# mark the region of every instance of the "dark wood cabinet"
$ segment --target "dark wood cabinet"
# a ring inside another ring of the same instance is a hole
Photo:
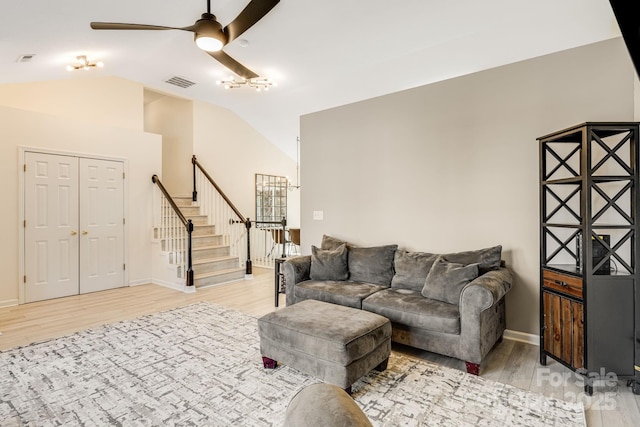
[[[558,294],[543,290],[543,334],[544,352],[553,356],[575,369],[584,368],[584,326],[583,305],[581,301],[577,301]]]
[[[635,326],[639,318],[635,300],[640,292],[637,269],[640,253],[638,234],[637,209],[640,205],[639,176],[638,123],[589,122],[538,138],[540,158],[540,361],[544,365],[549,357],[586,376],[586,391],[592,393],[592,380],[603,374],[630,379],[635,393],[640,393],[640,334]]]

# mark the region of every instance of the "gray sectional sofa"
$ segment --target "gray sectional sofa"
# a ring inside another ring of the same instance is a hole
[[[501,337],[505,329],[505,296],[512,286],[512,274],[501,261],[501,246],[474,251],[446,254],[442,255],[402,250],[393,245],[363,248],[329,236],[324,236],[320,248],[312,247],[312,255],[289,258],[282,266],[286,291],[286,304],[291,305],[304,300],[313,299],[370,311],[386,317],[392,322],[392,341],[444,355],[464,360],[469,373],[478,375],[481,361]]]

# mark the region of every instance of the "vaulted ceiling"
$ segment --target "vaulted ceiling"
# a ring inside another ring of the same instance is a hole
[[[192,33],[180,31],[96,31],[89,28],[90,21],[137,23],[177,27],[192,25],[206,9],[206,0],[24,0],[0,2],[0,83],[79,78],[87,76],[66,71],[65,66],[80,54],[105,62],[105,68],[90,71],[91,75],[114,75],[139,82],[153,90],[223,106],[235,112],[290,156],[295,157],[300,115],[418,86],[618,36],[619,32],[608,0],[419,0],[283,0],[259,22],[225,48],[225,52],[261,76],[275,79],[279,85],[266,93],[243,88],[227,90],[216,84],[216,80],[227,78],[231,73],[194,45]],[[247,0],[212,0],[212,11],[224,27],[248,4]],[[196,83],[188,88],[180,88],[165,82],[175,75]],[[30,62],[17,62],[24,54],[36,54]]]

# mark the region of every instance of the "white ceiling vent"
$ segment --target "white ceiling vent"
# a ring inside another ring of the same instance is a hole
[[[29,62],[34,58],[35,54],[25,54],[20,56],[19,56],[16,62],[20,63]]]
[[[187,88],[194,85],[195,83],[185,78],[177,76],[173,76],[164,82],[175,85],[182,88]]]

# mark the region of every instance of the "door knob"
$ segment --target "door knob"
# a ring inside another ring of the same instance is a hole
[[[70,234],[73,236],[77,235],[77,232],[74,230],[72,230]]]
[[[88,233],[88,231],[84,230],[82,231],[82,235],[87,235]]]

